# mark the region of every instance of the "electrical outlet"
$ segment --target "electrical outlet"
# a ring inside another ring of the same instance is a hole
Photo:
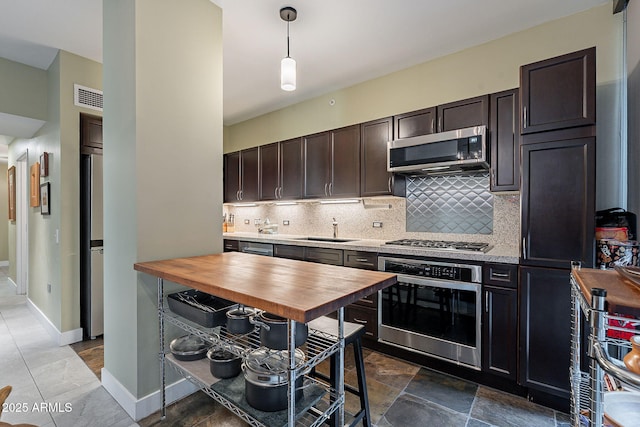
[[[245,225],[250,225],[250,221],[249,219],[245,219],[244,222]]]
[[[47,283],[47,292],[50,293],[51,293],[51,284],[49,283]]]
[[[373,228],[382,228],[383,224],[381,221],[374,221],[372,225]]]
[[[288,220],[283,220],[283,226],[288,226],[290,225],[290,221]]]

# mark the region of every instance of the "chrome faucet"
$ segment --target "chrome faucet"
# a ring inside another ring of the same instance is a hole
[[[338,222],[337,222],[335,217],[333,217],[333,223],[332,221],[333,231],[333,237],[334,239],[337,238],[338,232]]]

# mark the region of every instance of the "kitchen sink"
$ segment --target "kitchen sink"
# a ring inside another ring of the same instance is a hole
[[[343,239],[339,238],[321,237],[303,237],[301,238],[296,238],[296,240],[316,241],[325,242],[341,243],[354,241],[358,239]]]

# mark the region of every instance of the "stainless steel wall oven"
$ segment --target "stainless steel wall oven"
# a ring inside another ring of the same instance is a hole
[[[481,293],[482,265],[462,264],[455,261],[439,260],[423,260],[378,256],[378,270],[398,273],[398,283],[380,292],[378,300],[379,308],[379,341],[391,344],[478,369],[481,365]]]

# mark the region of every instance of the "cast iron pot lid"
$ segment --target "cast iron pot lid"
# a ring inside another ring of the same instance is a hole
[[[201,338],[193,335],[187,335],[176,338],[170,342],[170,349],[173,354],[184,356],[203,354],[206,353],[210,345]]]

